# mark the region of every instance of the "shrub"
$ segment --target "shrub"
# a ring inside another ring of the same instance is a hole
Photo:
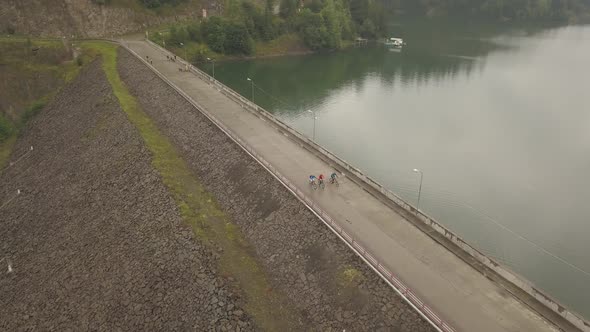
[[[35,101],[30,107],[26,109],[21,118],[21,126],[23,126],[42,110],[45,105],[45,101]]]
[[[207,51],[205,46],[200,45],[195,52],[192,57],[191,60],[192,63],[202,63],[206,61],[207,57],[206,55]]]
[[[224,53],[225,37],[225,32],[224,21],[219,17],[210,17],[212,18],[203,21],[201,25],[201,31],[202,35],[206,42],[212,50],[218,53]]]
[[[242,24],[235,22],[230,22],[225,25],[225,30],[224,49],[227,54],[242,54],[249,55],[254,53],[254,42],[248,33],[244,24]]]

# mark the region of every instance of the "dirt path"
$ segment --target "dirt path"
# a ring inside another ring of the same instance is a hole
[[[336,330],[367,331],[429,331],[433,329],[408,306],[309,211],[261,167],[176,93],[136,59],[124,51],[119,52],[119,72],[133,95],[137,97],[143,110],[155,121],[162,132],[170,138],[195,173],[245,235],[264,265],[274,287],[283,292],[302,314],[309,325],[320,331]]]
[[[176,206],[151,163],[151,156],[135,129],[127,120],[111,90],[99,63],[93,63],[30,123],[25,133],[17,142],[12,159],[16,159],[32,145],[36,147],[30,156],[0,175],[0,206],[11,199],[0,211],[0,330],[156,330],[254,330],[251,321],[241,306],[243,302],[231,282],[216,271],[217,256],[198,241],[180,217]],[[13,199],[17,188],[23,193]]]

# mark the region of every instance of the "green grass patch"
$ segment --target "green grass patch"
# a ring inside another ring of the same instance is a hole
[[[18,36],[0,36],[0,76],[7,75],[12,80],[19,82],[27,82],[27,93],[21,91],[17,88],[9,91],[7,100],[3,101],[9,108],[0,110],[0,165],[4,164],[8,159],[17,136],[21,133],[27,122],[42,110],[42,109],[64,86],[78,75],[83,64],[88,63],[97,55],[83,52],[79,55],[80,62],[73,61],[71,51],[67,49],[61,39],[41,39]],[[9,84],[7,88],[11,89],[13,85]]]
[[[46,99],[48,98],[43,98],[39,100],[34,102],[31,106],[26,109],[22,115],[21,120],[21,124],[19,125],[23,126],[36,115],[41,111],[46,104]]]
[[[117,47],[110,43],[83,43],[84,48],[90,48],[102,55],[104,71],[121,106],[131,123],[135,125],[152,155],[152,164],[158,171],[164,183],[172,194],[180,210],[182,217],[192,228],[197,236],[214,250],[217,246],[223,248],[218,268],[222,274],[231,276],[236,279],[246,298],[245,308],[254,318],[258,326],[263,330],[274,331],[292,330],[297,324],[293,312],[280,296],[272,290],[264,272],[255,257],[251,248],[239,230],[220,209],[215,200],[204,188],[191,172],[170,141],[162,134],[154,123],[139,107],[136,101],[120,78],[117,69]]]
[[[264,42],[258,41],[256,44],[256,56],[266,56],[285,55],[293,53],[299,53],[308,52],[309,50],[304,44],[303,40],[299,36],[295,34],[286,34],[268,42]]]
[[[2,170],[7,162],[11,152],[13,146],[16,141],[16,130],[11,122],[7,119],[0,113],[0,170]]]
[[[1,114],[0,115],[0,142],[2,142],[6,140],[14,134],[14,129],[15,131],[13,124],[5,117]]]
[[[347,265],[342,268],[339,273],[337,280],[340,286],[345,287],[355,287],[359,285],[364,279],[362,272],[352,267]]]
[[[8,137],[2,141],[0,141],[0,173],[5,167],[5,166],[9,159],[13,147],[16,142],[16,136],[17,135],[13,134],[12,135]]]

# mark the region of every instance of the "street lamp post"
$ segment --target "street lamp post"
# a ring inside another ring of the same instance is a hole
[[[251,82],[251,100],[254,104],[254,83],[252,79],[248,77],[247,80]]]
[[[212,75],[214,81],[215,79],[215,59],[208,58],[206,59],[212,63]]]
[[[184,43],[180,42],[181,47],[185,50],[184,51],[185,57],[184,57],[186,64],[185,68],[188,72],[188,64],[190,63],[187,56],[187,51]]]
[[[316,126],[316,121],[317,119],[315,111],[309,110],[307,110],[307,112],[312,114],[313,116],[313,140],[315,143]]]
[[[421,197],[421,192],[423,180],[423,172],[421,170],[417,169],[413,169],[414,172],[420,174],[420,181],[418,197],[417,206],[417,210],[419,210],[419,206]]]
[[[161,32],[158,32],[158,33],[161,38],[163,47],[165,48],[166,46],[164,37]]]

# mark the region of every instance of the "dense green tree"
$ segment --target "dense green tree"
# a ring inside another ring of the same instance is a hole
[[[355,23],[359,24],[359,25],[363,23],[366,18],[367,20],[369,13],[369,0],[350,0],[349,5],[351,16]]]
[[[0,116],[0,143],[7,139],[13,132],[13,126],[9,121],[7,118],[5,118],[1,113]]]
[[[186,29],[182,27],[177,28],[177,27],[172,26],[169,32],[168,41],[167,41],[169,45],[174,45],[178,46],[181,43],[186,43],[189,39],[189,34],[188,34]]]
[[[191,41],[200,42],[202,41],[200,26],[197,22],[194,22],[187,26],[186,29],[188,36],[188,37]]]
[[[366,19],[363,23],[360,28],[360,33],[363,38],[373,38],[377,36],[377,29],[375,25],[370,19]]]
[[[219,17],[212,17],[201,22],[201,33],[203,38],[212,50],[219,53],[232,54],[243,54],[248,55],[253,53],[254,49],[254,42],[244,23],[237,20],[229,20]]]
[[[305,44],[313,50],[318,50],[324,48],[326,43],[324,39],[328,33],[324,25],[324,21],[322,16],[317,13],[313,13],[310,9],[306,8],[298,15],[297,27],[301,34]]]
[[[297,12],[297,10],[299,2],[298,0],[281,0],[280,5],[280,13],[281,17],[286,18],[288,18],[294,16]]]
[[[243,54],[248,55],[253,54],[254,50],[254,42],[248,33],[243,24],[236,22],[227,22],[225,25],[225,30],[224,49],[225,53],[230,54]]]
[[[221,17],[214,16],[208,19],[202,21],[201,26],[201,32],[204,39],[210,48],[214,51],[220,53],[224,53],[225,37],[225,31],[224,22]]]
[[[319,13],[322,9],[324,6],[323,0],[311,0],[307,6],[311,11],[315,13]]]

